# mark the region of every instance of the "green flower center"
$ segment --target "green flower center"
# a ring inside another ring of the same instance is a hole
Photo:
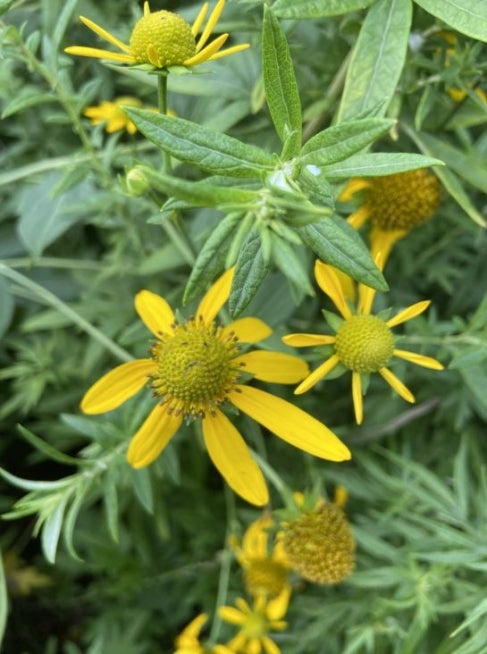
[[[355,315],[345,321],[337,332],[335,346],[336,353],[343,364],[352,371],[363,373],[375,372],[387,365],[393,354],[394,346],[394,339],[391,331],[384,321],[377,317],[368,315],[364,316]]]
[[[139,64],[151,64],[158,68],[162,68],[173,65],[182,65],[188,59],[196,54],[196,44],[190,25],[180,16],[169,11],[161,10],[142,17],[136,24],[132,32],[129,45],[131,54]]]
[[[249,639],[255,638],[259,639],[266,635],[269,629],[268,621],[264,615],[259,612],[255,611],[248,615],[244,625],[242,625],[242,629]]]
[[[201,320],[192,319],[183,324],[176,325],[173,334],[163,335],[151,350],[151,355],[156,364],[157,372],[152,376],[151,383],[156,395],[171,405],[169,410],[188,417],[204,416],[208,412],[214,411],[226,398],[234,386],[239,376],[239,367],[231,362],[239,353],[235,335],[224,331],[213,323],[209,326]]]
[[[270,598],[277,596],[285,588],[287,581],[287,572],[285,567],[281,564],[269,558],[253,559],[249,566],[245,571],[244,575],[244,579],[246,590],[252,595],[263,595]]]
[[[424,168],[403,173],[368,179],[370,186],[366,191],[366,206],[370,211],[372,223],[383,230],[410,229],[423,223],[432,217],[440,202],[440,185],[436,176]]]

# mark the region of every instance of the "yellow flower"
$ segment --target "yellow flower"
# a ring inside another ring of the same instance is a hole
[[[407,321],[419,315],[427,309],[431,301],[420,301],[406,308],[387,321],[370,313],[376,290],[361,284],[358,285],[358,305],[354,314],[346,301],[338,275],[333,267],[317,261],[315,265],[315,278],[322,291],[329,296],[344,319],[335,335],[311,334],[294,334],[283,337],[285,343],[298,347],[305,347],[321,345],[334,345],[334,354],[310,374],[296,389],[295,393],[302,394],[311,388],[339,364],[352,371],[352,394],[356,420],[359,425],[363,420],[362,375],[378,372],[402,398],[409,402],[414,402],[415,398],[409,390],[387,367],[394,356],[427,368],[440,370],[444,367],[433,358],[396,348],[391,328]]]
[[[385,264],[393,245],[412,229],[430,219],[440,204],[440,185],[436,176],[425,168],[379,177],[351,179],[338,199],[348,202],[357,191],[363,192],[360,206],[347,220],[357,230],[369,219],[372,224],[372,229],[370,234],[371,252],[373,259],[379,251]]]
[[[269,530],[274,524],[272,518],[265,516],[253,522],[248,528],[243,537],[241,547],[237,542],[233,544],[237,560],[244,572],[244,583],[247,592],[254,597],[263,596],[267,598],[274,598],[285,592],[289,592],[289,585],[287,575],[287,571],[290,566],[281,543],[277,541],[269,554]]]
[[[200,614],[190,622],[178,636],[175,642],[176,649],[173,654],[232,654],[232,651],[223,645],[216,645],[211,648],[203,647],[200,642],[200,633],[202,628],[207,621],[208,617],[206,614]]]
[[[135,25],[132,31],[128,45],[89,19],[81,16],[80,21],[107,42],[119,48],[121,53],[96,48],[81,46],[70,46],[64,50],[68,54],[109,60],[124,64],[133,65],[146,64],[158,69],[179,65],[190,67],[200,64],[206,61],[213,60],[247,49],[250,44],[241,44],[220,50],[230,35],[226,32],[207,44],[224,8],[226,0],[219,0],[210,15],[198,39],[197,37],[205,20],[209,5],[205,2],[192,26],[177,14],[164,10],[151,13],[148,2],[144,2],[144,14]]]
[[[283,631],[287,625],[282,619],[286,613],[289,603],[290,593],[280,594],[276,599],[268,601],[261,595],[255,599],[252,607],[242,598],[236,598],[236,607],[230,606],[221,606],[218,611],[221,618],[228,623],[239,626],[240,630],[228,644],[229,649],[238,654],[259,654],[263,651],[267,654],[280,654],[280,650],[274,641],[267,634],[272,631]]]
[[[194,318],[178,322],[168,303],[161,297],[147,290],[140,291],[135,298],[135,307],[140,317],[156,339],[148,358],[124,363],[102,377],[88,390],[81,403],[82,410],[89,414],[98,414],[117,408],[148,383],[158,402],[131,441],[127,455],[128,462],[135,468],[147,466],[156,459],[185,420],[201,419],[204,442],[211,459],[231,488],[250,503],[263,506],[268,500],[268,491],[260,469],[252,457],[241,435],[220,407],[228,402],[289,443],[321,458],[340,461],[350,458],[350,451],[326,426],[285,400],[248,385],[241,375],[246,373],[264,382],[292,384],[304,379],[309,369],[298,357],[282,353],[257,350],[241,353],[240,343],[253,344],[269,336],[272,330],[258,318],[244,317],[226,326],[216,325],[214,318],[229,297],[234,270],[230,269],[219,278],[200,302]]]
[[[135,134],[137,130],[136,126],[128,117],[123,110],[122,106],[142,107],[142,102],[136,98],[128,96],[117,97],[113,102],[107,101],[103,101],[98,105],[86,107],[82,114],[91,120],[91,124],[96,125],[106,122],[105,129],[108,133],[111,133],[125,129],[130,134]]]

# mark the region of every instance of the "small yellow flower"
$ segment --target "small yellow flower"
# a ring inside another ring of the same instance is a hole
[[[242,597],[235,600],[236,608],[232,606],[224,606],[219,608],[219,615],[225,621],[241,628],[232,640],[228,642],[228,647],[237,654],[259,654],[263,651],[267,654],[280,654],[280,649],[268,635],[271,631],[282,631],[287,627],[287,623],[281,619],[286,615],[289,602],[290,593],[281,594],[275,599],[268,601],[261,595],[255,599],[252,608]]]
[[[237,560],[244,572],[244,583],[247,592],[254,597],[263,596],[267,598],[274,598],[284,592],[289,592],[289,584],[287,574],[289,563],[281,543],[277,541],[269,553],[269,530],[274,524],[272,518],[265,516],[253,522],[246,531],[243,537],[241,547],[236,542],[233,546]]]
[[[200,642],[200,633],[208,618],[207,614],[200,614],[190,622],[178,636],[175,641],[175,649],[174,654],[232,654],[232,650],[223,645],[216,645],[210,648],[204,647]]]
[[[192,26],[179,15],[165,10],[150,13],[149,2],[144,2],[144,14],[135,25],[132,31],[128,45],[86,17],[79,17],[86,26],[107,42],[119,48],[121,53],[96,48],[81,46],[70,46],[64,50],[68,54],[109,60],[124,64],[133,65],[147,64],[157,69],[180,65],[190,67],[236,53],[249,48],[249,43],[241,44],[222,50],[222,47],[228,38],[228,32],[207,43],[224,8],[226,0],[219,0],[210,15],[199,37],[197,37],[204,23],[209,6],[206,1]]]
[[[360,207],[349,217],[348,222],[357,230],[368,220],[373,224],[370,235],[372,258],[380,251],[384,264],[394,244],[412,229],[422,224],[431,218],[440,204],[440,185],[436,176],[425,168],[401,173],[379,177],[351,179],[340,196],[340,201],[349,201],[357,192],[362,191]]]
[[[283,530],[280,535],[283,547],[293,569],[304,578],[314,583],[330,585],[340,583],[350,576],[354,568],[355,562],[355,541],[343,510],[335,503],[321,503],[318,507],[310,511],[305,511],[298,517],[283,525]]]
[[[295,347],[305,347],[321,345],[334,345],[334,354],[310,374],[296,389],[295,394],[305,393],[339,364],[352,371],[352,394],[357,424],[361,424],[363,418],[362,375],[378,372],[402,398],[409,402],[414,402],[415,398],[406,386],[392,373],[388,366],[394,356],[430,369],[440,370],[444,367],[433,358],[396,348],[391,328],[407,321],[423,313],[430,306],[430,301],[422,301],[409,306],[387,321],[370,313],[375,295],[375,290],[362,284],[358,285],[358,305],[354,314],[346,301],[340,279],[332,266],[316,261],[315,268],[315,278],[321,289],[334,303],[344,320],[335,336],[320,334],[293,334],[283,337],[284,342]]]
[[[15,596],[19,595],[26,596],[31,594],[33,590],[51,585],[52,581],[49,577],[41,573],[33,566],[29,566],[24,564],[15,551],[11,550],[5,553],[3,557],[3,565],[5,573],[6,583],[7,589],[10,595]]]
[[[104,101],[97,105],[86,107],[82,114],[91,120],[89,121],[94,125],[106,123],[105,128],[106,132],[111,133],[122,130],[126,130],[130,134],[135,134],[137,130],[136,126],[128,117],[122,108],[123,106],[138,107],[142,107],[142,102],[136,98],[129,96],[117,97],[113,102],[108,101]]]
[[[350,451],[331,430],[308,414],[283,399],[249,385],[242,377],[246,373],[264,382],[295,384],[308,374],[308,366],[297,357],[283,353],[257,350],[241,353],[241,344],[254,344],[271,335],[271,329],[257,317],[243,317],[226,326],[217,325],[214,319],[229,296],[234,270],[230,269],[217,280],[199,304],[194,318],[178,322],[168,303],[161,297],[147,290],[140,291],[135,298],[135,309],[156,340],[151,349],[149,358],[127,362],[107,373],[90,388],[82,400],[81,409],[87,414],[99,414],[115,409],[135,394],[148,383],[158,402],[131,441],[127,455],[128,462],[135,468],[147,466],[157,458],[184,421],[200,419],[206,448],[213,462],[231,488],[249,502],[261,506],[268,502],[268,492],[262,473],[250,453],[241,435],[221,409],[222,405],[228,402],[289,443],[320,458],[340,461],[350,458]]]

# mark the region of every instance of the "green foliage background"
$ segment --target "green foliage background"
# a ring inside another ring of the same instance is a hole
[[[349,377],[332,378],[299,399],[299,405],[331,426],[352,449],[352,462],[334,465],[297,452],[240,416],[239,425],[251,446],[292,490],[318,488],[331,497],[336,484],[349,490],[347,511],[357,542],[357,570],[348,582],[332,588],[297,583],[285,632],[275,638],[284,654],[481,654],[486,652],[487,484],[485,463],[487,407],[487,268],[485,264],[487,201],[486,4],[481,0],[324,0],[228,1],[219,28],[252,48],[184,75],[169,75],[169,106],[178,114],[175,120],[139,110],[130,112],[141,131],[133,137],[91,126],[81,113],[86,106],[123,95],[138,96],[147,106],[158,103],[155,76],[64,54],[62,48],[92,38],[75,17],[88,16],[125,40],[142,9],[134,2],[74,0],[2,1],[1,9],[0,124],[0,377],[2,553],[13,551],[52,581],[22,596],[13,592],[16,570],[0,575],[0,627],[6,653],[119,654],[171,652],[175,635],[200,611],[212,612],[227,590],[227,603],[242,593],[242,580],[226,544],[229,533],[241,533],[259,513],[225,489],[192,428],[185,428],[150,468],[135,472],[124,463],[127,444],[151,404],[139,395],[109,416],[85,417],[78,410],[80,398],[93,381],[119,361],[147,353],[147,332],[135,316],[132,297],[143,287],[159,293],[190,316],[198,297],[223,267],[230,251],[245,252],[229,310],[262,317],[276,330],[269,346],[285,351],[279,336],[294,331],[320,331],[327,300],[316,289],[310,272],[317,253],[335,243],[344,269],[384,290],[384,283],[343,220],[353,207],[333,204],[345,181],[360,171],[385,173],[443,162],[434,169],[443,184],[443,201],[434,219],[399,241],[384,272],[390,292],[377,295],[378,308],[403,307],[425,298],[433,301],[427,313],[405,325],[400,345],[437,357],[448,369],[439,373],[401,363],[394,369],[416,395],[417,403],[409,407],[380,380],[372,379],[365,401],[365,423],[354,426]],[[280,225],[238,234],[239,213],[252,213],[253,199],[265,187]],[[258,152],[263,173],[232,175],[223,160],[222,149],[239,141],[243,160]],[[150,192],[134,195],[125,174],[134,168],[152,173]],[[289,168],[301,156],[303,164],[322,167],[319,186]],[[199,3],[152,3],[152,9],[176,10],[192,21]],[[346,125],[330,161],[324,129]],[[201,165],[194,139],[213,145],[213,163]],[[299,218],[325,216],[319,239]],[[173,156],[174,176],[162,174],[161,149]],[[182,137],[194,140],[185,157],[179,148]],[[297,181],[301,197],[289,193],[288,180]],[[451,89],[465,91],[462,102],[452,100]],[[289,388],[272,390],[294,402]],[[277,490],[273,490],[273,509],[282,506]],[[290,231],[301,235],[301,245],[291,243]]]

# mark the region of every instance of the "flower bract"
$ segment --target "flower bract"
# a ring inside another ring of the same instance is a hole
[[[262,474],[238,430],[222,410],[224,404],[232,405],[290,444],[321,458],[338,461],[350,458],[349,450],[330,429],[302,410],[281,398],[249,385],[249,377],[273,383],[295,384],[308,374],[308,366],[297,357],[283,353],[258,350],[242,351],[243,344],[253,344],[268,337],[272,330],[259,318],[243,317],[226,326],[216,323],[215,318],[229,296],[234,270],[229,268],[213,285],[197,307],[195,316],[187,320],[177,321],[171,308],[164,298],[144,289],[135,297],[135,309],[155,338],[148,357],[121,364],[98,380],[84,396],[80,407],[87,414],[99,414],[115,409],[148,384],[157,403],[132,439],[127,454],[127,460],[135,469],[147,466],[156,459],[179,429],[183,421],[200,420],[206,448],[214,464],[234,491],[252,504],[263,505],[268,502],[268,491]]]
[[[343,320],[335,335],[315,334],[293,334],[283,337],[284,342],[295,347],[305,347],[323,345],[333,345],[334,353],[319,366],[296,388],[295,393],[299,394],[307,391],[340,364],[352,372],[352,392],[356,421],[360,425],[363,417],[362,376],[378,372],[402,398],[409,402],[415,402],[413,394],[392,372],[388,366],[392,359],[396,357],[424,367],[439,370],[443,369],[442,364],[430,357],[396,348],[392,328],[419,315],[428,308],[430,301],[420,301],[406,308],[388,320],[384,320],[378,316],[371,315],[372,304],[375,296],[375,290],[362,284],[358,285],[358,303],[354,314],[347,301],[339,276],[334,268],[318,260],[315,265],[315,278],[322,291],[333,301]]]

